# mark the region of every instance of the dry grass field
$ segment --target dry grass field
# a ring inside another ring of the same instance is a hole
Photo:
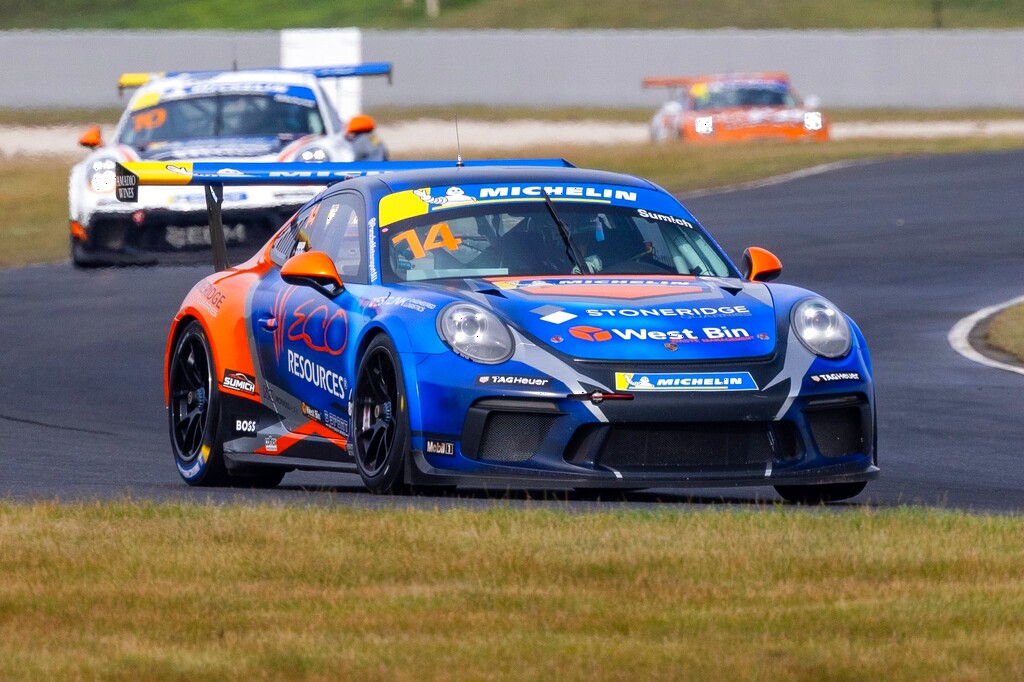
[[[484,511],[125,503],[0,505],[0,679],[208,680],[311,679],[427,680],[454,679],[1014,680],[1024,678],[1024,560],[1024,519],[909,509],[823,513],[785,508],[635,511],[580,513],[496,507]]]

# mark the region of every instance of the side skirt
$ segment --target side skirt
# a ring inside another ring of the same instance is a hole
[[[224,452],[224,456],[226,465],[229,471],[256,466],[279,468],[293,470],[326,471],[348,473],[357,473],[355,462],[343,462],[305,458],[291,457],[279,455],[263,455],[248,453],[230,453]]]

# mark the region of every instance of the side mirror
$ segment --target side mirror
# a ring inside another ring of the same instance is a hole
[[[290,284],[302,286],[311,286],[330,298],[334,298],[344,291],[344,286],[342,282],[332,259],[321,251],[307,251],[290,258],[281,268],[281,276],[284,281]]]
[[[742,258],[742,272],[744,279],[749,281],[768,282],[778,278],[782,271],[782,265],[780,261],[771,251],[758,247],[749,247],[744,252]]]
[[[821,103],[820,97],[816,95],[808,95],[804,100],[804,106],[809,109],[817,109],[820,107]]]
[[[93,149],[102,146],[102,134],[99,126],[91,126],[79,137],[79,145]]]

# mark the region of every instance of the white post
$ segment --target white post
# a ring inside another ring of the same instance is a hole
[[[281,67],[350,65],[362,63],[361,44],[361,31],[357,28],[336,29],[287,29],[281,31]],[[360,77],[321,80],[322,87],[338,111],[343,123],[362,110],[361,96],[362,92]]]

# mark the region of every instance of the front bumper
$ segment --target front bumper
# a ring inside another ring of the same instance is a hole
[[[421,401],[446,408],[425,416],[418,430],[414,427],[410,482],[428,484],[477,483],[487,485],[522,485],[619,488],[803,485],[865,481],[878,476],[872,383],[868,380],[802,387],[792,398],[789,380],[755,391],[635,393],[632,400],[606,401],[596,406],[555,380],[542,391],[509,389],[496,393],[493,387],[460,382],[448,363],[446,373],[434,382],[429,360],[418,367]],[[780,360],[774,357],[751,369],[759,386],[764,386]],[[870,377],[860,358],[852,354],[846,363],[862,377]],[[608,384],[598,371],[596,383]]]

